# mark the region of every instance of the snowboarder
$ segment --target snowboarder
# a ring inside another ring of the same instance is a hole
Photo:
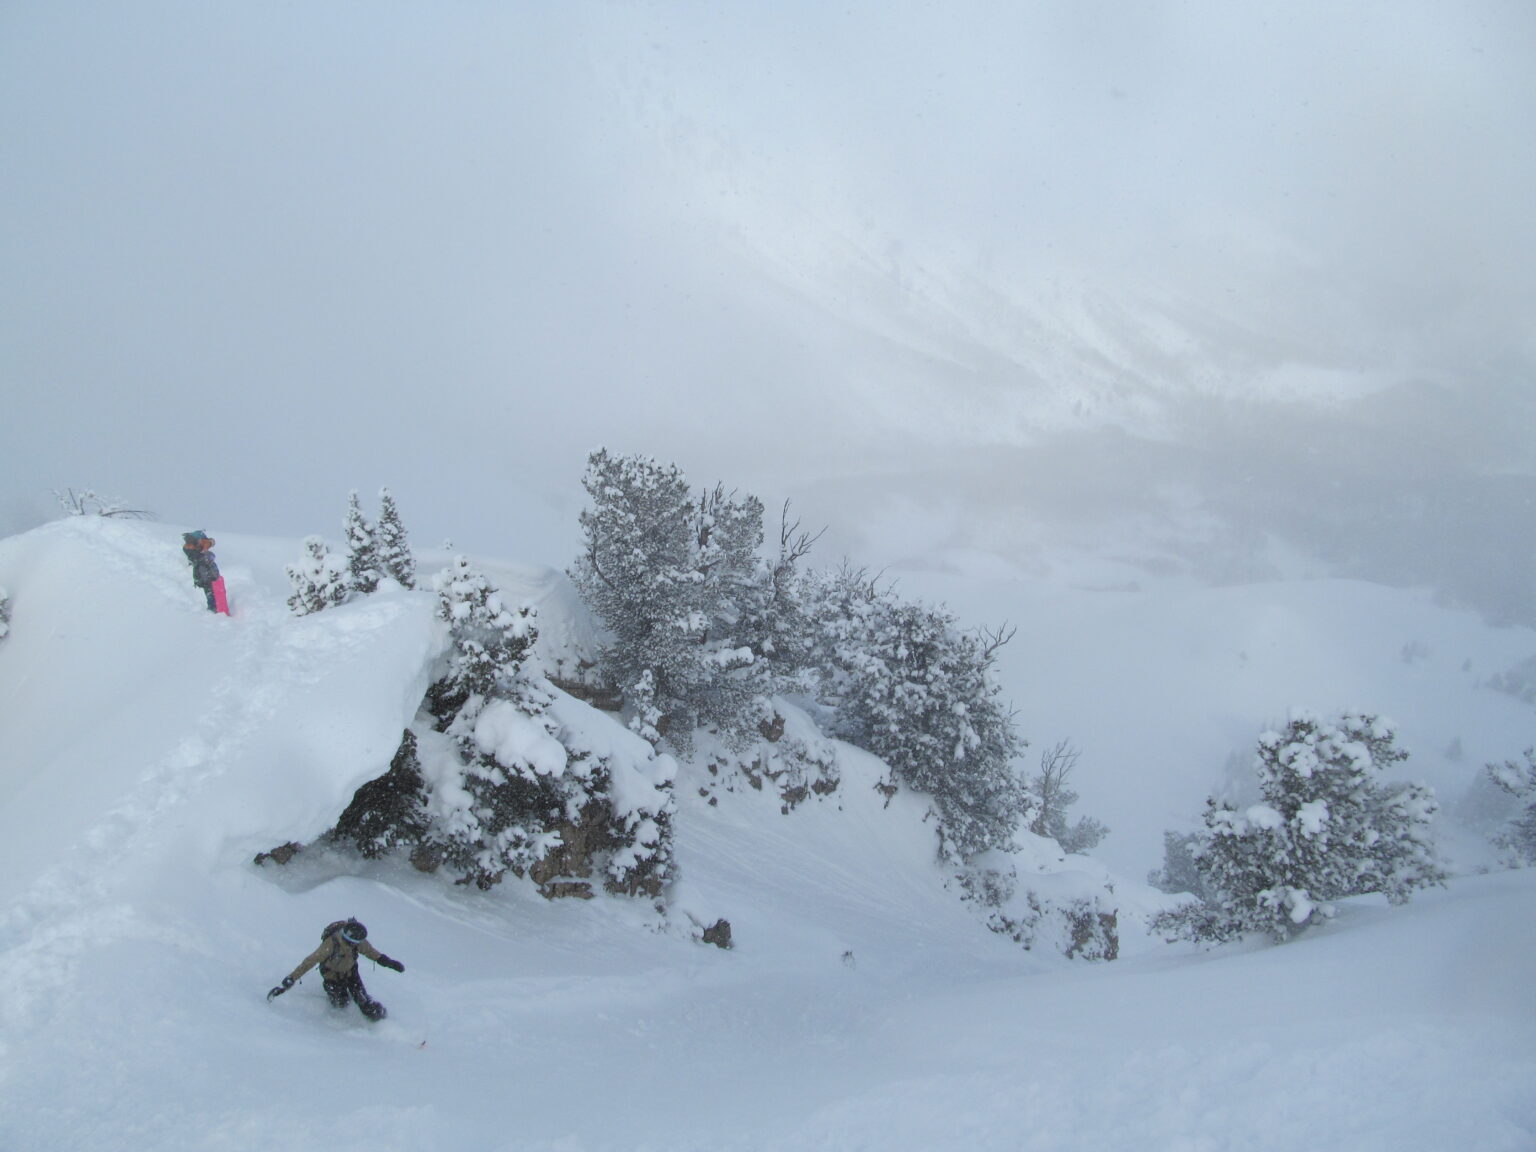
[[[386,1014],[385,1007],[369,996],[358,971],[357,958],[359,953],[384,966],[403,973],[404,964],[381,953],[367,941],[367,928],[354,918],[329,924],[322,934],[322,944],[266,995],[269,1001],[289,990],[316,964],[320,966],[324,989],[333,1008],[345,1008],[349,999],[355,1001],[363,1015],[371,1021],[382,1020]]]
[[[204,590],[209,611],[228,613],[227,604],[224,600],[224,585],[212,549],[215,541],[200,530],[182,534],[184,538],[183,551],[192,567],[193,583]]]

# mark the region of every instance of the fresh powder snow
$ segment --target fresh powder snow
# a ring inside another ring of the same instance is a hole
[[[1005,607],[1020,636],[1005,652],[1004,680],[1036,749],[1070,735],[1085,752],[1073,786],[1113,831],[1092,860],[1032,847],[1040,891],[1116,889],[1122,955],[1113,962],[1079,963],[991,932],[941,869],[922,798],[876,792],[883,764],[839,744],[840,788],[783,814],[772,790],[707,788],[695,763],[677,765],[677,874],[664,910],[624,897],[548,901],[513,879],[484,894],[390,860],[371,863],[313,846],[285,865],[254,863],[257,853],[320,836],[363,783],[384,771],[446,641],[433,593],[386,583],[379,593],[300,618],[285,607],[300,542],[217,532],[233,617],[208,614],[179,551],[180,527],[80,517],[0,541],[12,621],[0,644],[0,1149],[45,1150],[713,1150],[1526,1149],[1536,1147],[1536,871],[1479,871],[1494,858],[1479,830],[1453,818],[1485,762],[1514,758],[1532,739],[1531,704],[1497,687],[1497,676],[1536,655],[1530,630],[1494,629],[1425,597],[1357,583],[1085,591],[977,577],[964,603]],[[1295,705],[1375,708],[1397,720],[1415,757],[1402,768],[1440,788],[1442,835],[1458,876],[1400,908],[1372,896],[1343,901],[1337,918],[1280,947],[1256,940],[1205,951],[1148,937],[1144,920],[1175,900],[1144,886],[1166,827],[1194,827],[1205,793],[1238,786],[1259,734]],[[391,1014],[379,1025],[327,1007],[315,974],[270,1004],[264,993],[314,947],[325,923],[355,914],[404,974],[364,965],[364,979]],[[513,563],[485,563],[506,604],[536,604],[545,667],[562,667],[593,634],[562,575]],[[594,751],[638,741],[610,718],[562,694],[557,722]],[[559,772],[564,754],[512,721],[480,732]],[[699,929],[725,917],[734,929],[731,951],[698,943]],[[451,558],[419,555],[423,578]]]

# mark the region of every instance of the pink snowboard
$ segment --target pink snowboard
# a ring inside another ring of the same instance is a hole
[[[215,580],[211,586],[214,595],[215,611],[227,615],[231,615],[228,603],[224,580],[222,576]]]

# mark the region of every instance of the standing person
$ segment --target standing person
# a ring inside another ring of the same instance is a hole
[[[379,952],[367,940],[367,928],[353,918],[331,923],[323,932],[321,945],[266,995],[269,1001],[287,991],[313,967],[319,964],[325,991],[333,1008],[345,1008],[349,999],[355,1001],[363,1015],[371,1021],[382,1020],[387,1014],[384,1006],[370,997],[358,972],[357,958],[359,953],[386,967],[402,973],[405,965]]]
[[[223,598],[223,582],[212,549],[216,542],[200,530],[184,533],[184,553],[191,565],[194,583],[204,591],[209,611],[228,614],[227,603],[220,605]]]

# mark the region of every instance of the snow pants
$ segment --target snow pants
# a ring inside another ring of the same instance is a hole
[[[334,979],[326,976],[323,980],[323,986],[333,1008],[344,1009],[350,1000],[355,1001],[363,1015],[371,1021],[375,1021],[385,1018],[386,1012],[384,1006],[370,997],[362,981],[356,966],[347,976]]]

